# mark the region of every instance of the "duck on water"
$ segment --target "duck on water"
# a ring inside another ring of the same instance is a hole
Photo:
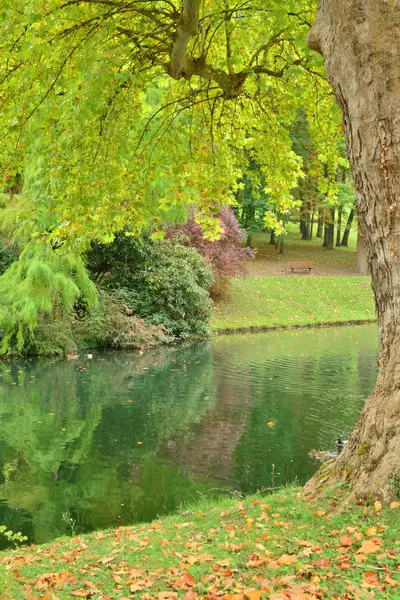
[[[348,444],[348,440],[343,440],[343,441],[339,438],[337,442],[335,451],[318,451],[313,449],[308,453],[311,458],[322,461],[328,460],[333,458],[337,458],[337,457],[342,451],[344,447]]]

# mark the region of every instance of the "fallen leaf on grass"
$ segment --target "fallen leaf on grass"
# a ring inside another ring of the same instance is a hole
[[[380,540],[365,540],[362,544],[361,548],[356,552],[359,554],[372,554],[377,553],[380,549],[381,544]]]
[[[382,511],[382,503],[380,501],[376,501],[375,500],[374,505],[375,512],[379,512]]]
[[[341,536],[340,538],[340,542],[341,546],[348,547],[352,546],[354,541],[352,536]]]
[[[277,562],[281,565],[288,565],[296,563],[298,559],[297,558],[295,555],[289,555],[285,554],[283,555],[277,559]]]
[[[71,593],[72,596],[82,598],[89,598],[96,592],[80,589],[78,590],[76,590]]]
[[[176,588],[180,588],[187,589],[187,587],[191,587],[195,585],[195,580],[193,576],[189,573],[185,573],[182,577],[176,579],[174,583],[174,587]]]
[[[364,579],[360,586],[360,587],[365,588],[369,588],[373,587],[374,588],[378,587],[378,580],[376,574],[373,572],[365,572],[364,575]]]
[[[368,558],[365,554],[356,554],[355,556],[355,560],[357,564],[364,562],[365,562],[369,559]]]
[[[174,524],[174,526],[176,529],[180,529],[188,527],[194,525],[194,523],[192,522],[185,522],[187,523],[182,523]]]
[[[243,591],[248,600],[261,600],[262,597],[265,596],[265,591],[261,590],[256,590],[251,588]]]
[[[393,510],[400,508],[400,502],[393,502],[390,504],[390,508]]]
[[[158,600],[178,600],[178,593],[174,592],[166,591],[162,591],[164,592],[160,592],[157,594]]]

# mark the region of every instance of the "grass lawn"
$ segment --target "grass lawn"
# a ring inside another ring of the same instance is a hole
[[[2,600],[63,600],[77,598],[90,598],[94,600],[127,600],[134,597],[143,600],[198,600],[325,600],[395,600],[400,598],[400,533],[399,529],[400,501],[384,508],[377,503],[334,516],[327,515],[323,508],[299,498],[297,489],[287,489],[273,496],[225,500],[218,504],[204,503],[151,524],[128,527],[58,541],[41,547],[33,546],[0,555],[0,596]]]
[[[301,241],[297,226],[292,226],[285,238],[285,254],[281,256],[275,246],[269,244],[270,235],[262,232],[254,234],[252,240],[252,247],[257,249],[257,251],[255,263],[266,259],[275,261],[285,264],[289,261],[308,261],[313,263],[315,267],[324,268],[324,267],[341,269],[355,269],[356,263],[357,232],[352,230],[349,240],[349,247],[334,248],[333,250],[325,250],[322,246],[322,239],[314,237],[309,241]],[[253,268],[250,260],[249,265],[250,270]]]
[[[254,327],[266,327],[282,325],[292,325],[365,320],[373,320],[375,316],[373,297],[369,277],[317,277],[309,276],[299,277],[295,276],[279,277],[248,276],[235,278],[232,282],[227,298],[215,304],[212,321],[214,330]]]

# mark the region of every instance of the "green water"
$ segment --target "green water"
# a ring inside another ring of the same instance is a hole
[[[237,490],[245,494],[294,480],[303,482],[317,467],[308,456],[309,450],[334,448],[337,437],[347,438],[376,379],[377,334],[375,325],[220,337],[207,342],[148,351],[142,355],[122,353],[95,354],[92,361],[83,356],[77,361],[53,360],[17,361],[0,365],[0,522],[28,536],[30,541],[43,542],[63,534],[76,533],[151,519],[205,495],[219,495]]]

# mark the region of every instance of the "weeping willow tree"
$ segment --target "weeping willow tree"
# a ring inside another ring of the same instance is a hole
[[[82,258],[73,254],[59,254],[47,245],[31,242],[25,247],[18,260],[12,264],[0,278],[0,323],[4,333],[0,347],[0,354],[10,354],[13,350],[45,354],[73,350],[68,313],[78,299],[83,299],[90,305],[96,302],[96,288],[90,280]],[[48,326],[48,345],[35,338],[35,331],[40,323],[44,327]]]

